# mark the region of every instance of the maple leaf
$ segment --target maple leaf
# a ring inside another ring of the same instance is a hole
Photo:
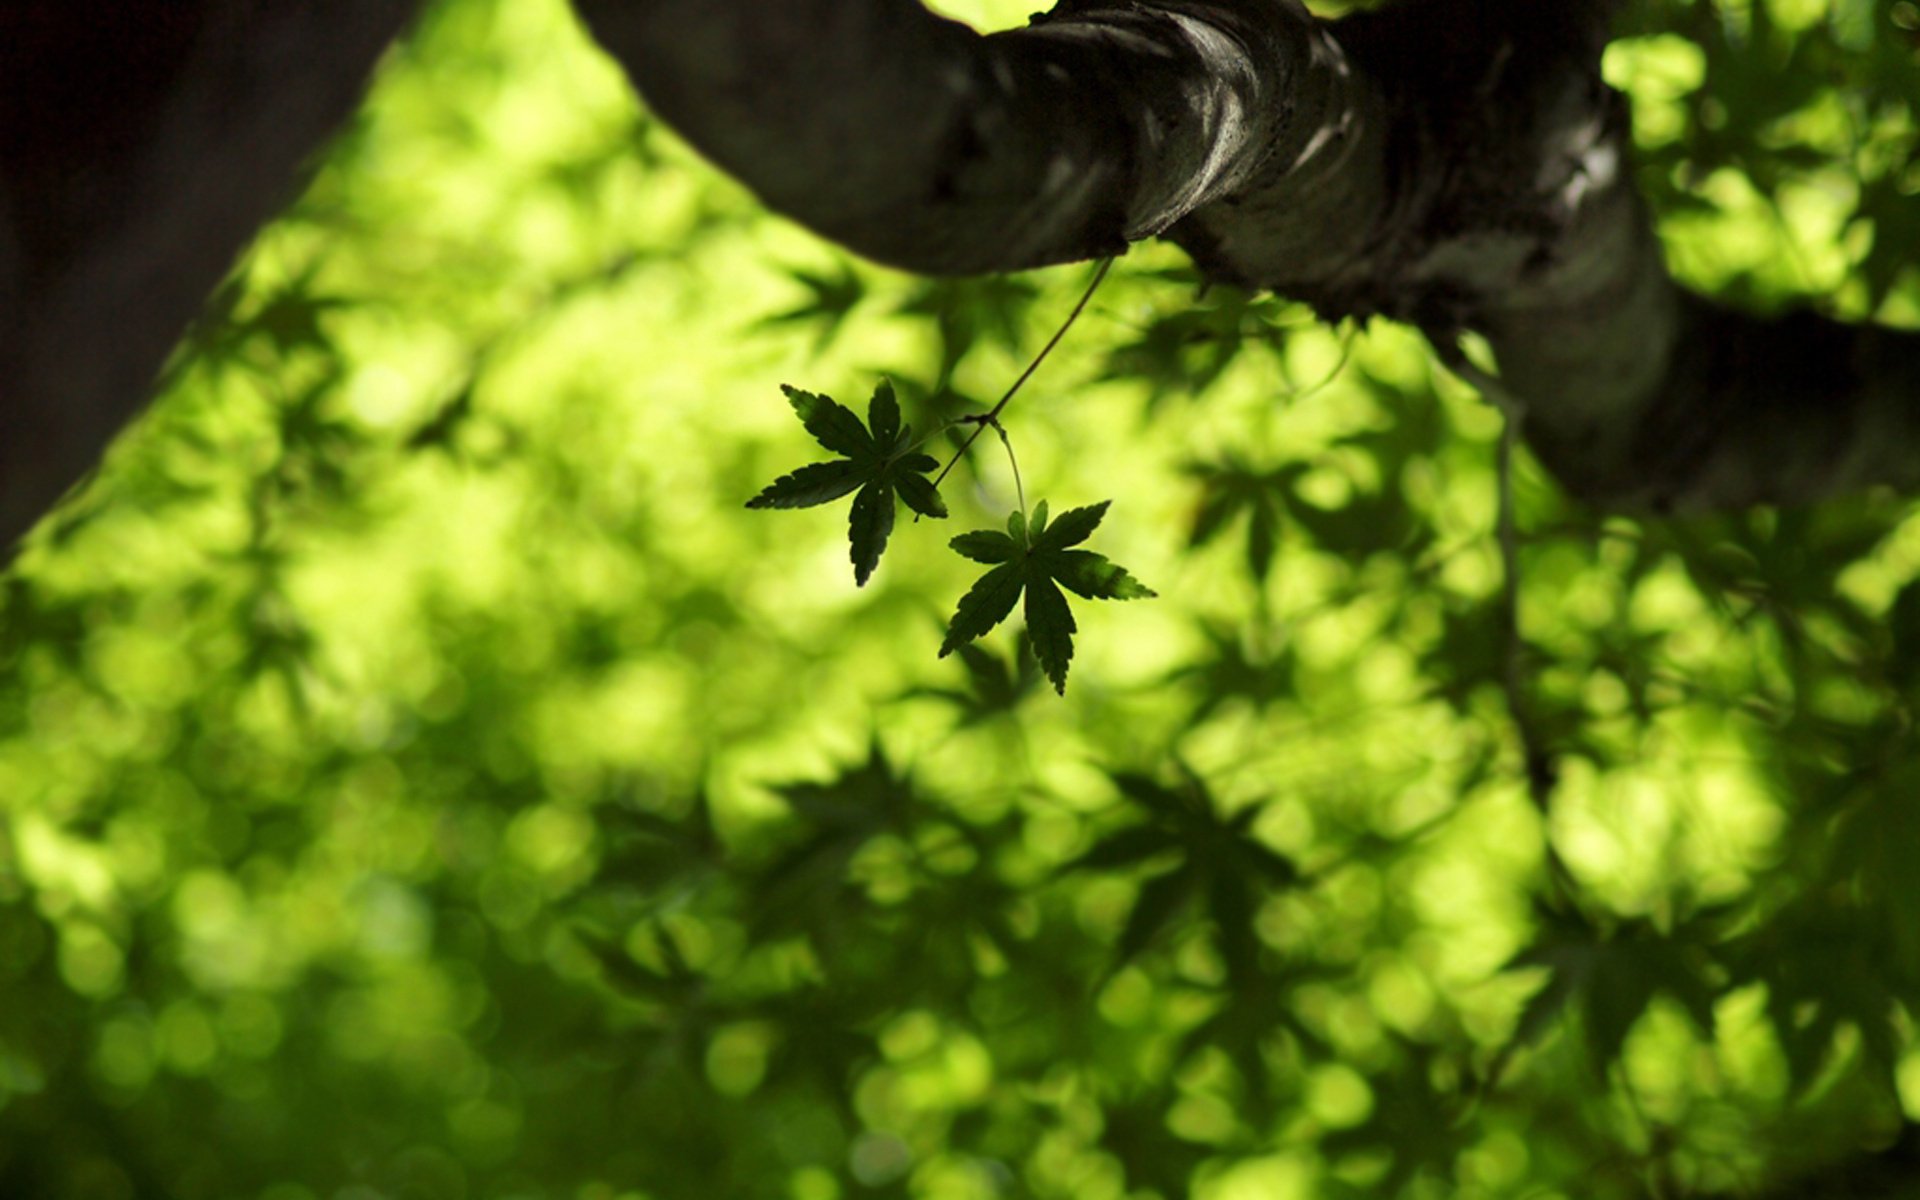
[[[1111,502],[1066,511],[1049,527],[1047,503],[1043,500],[1035,506],[1031,523],[1018,510],[1010,515],[1006,535],[995,531],[975,531],[952,538],[950,546],[965,557],[993,567],[960,599],[939,654],[944,657],[1004,621],[1024,592],[1026,626],[1037,660],[1061,695],[1073,651],[1072,636],[1078,629],[1058,584],[1086,599],[1134,599],[1156,595],[1105,556],[1071,548],[1086,540],[1098,526]]]
[[[782,384],[783,391],[808,432],[825,448],[843,456],[839,460],[806,465],[777,479],[746,504],[748,508],[803,508],[828,503],[856,490],[849,523],[850,556],[858,586],[868,582],[894,527],[896,495],[918,514],[944,519],[948,510],[927,474],[939,466],[934,458],[913,449],[911,426],[903,426],[893,385],[882,380],[870,400],[868,422],[864,426],[856,414],[829,398]]]
[[[789,271],[792,280],[808,292],[808,298],[795,308],[762,318],[757,324],[764,327],[809,323],[817,325],[812,353],[817,357],[834,341],[854,308],[865,295],[865,284],[845,262],[838,262],[832,275],[794,267]]]
[[[903,697],[944,700],[955,709],[962,728],[1013,715],[1039,684],[1040,670],[1029,639],[1022,636],[1007,659],[972,643],[957,646],[957,653],[967,673],[967,686],[963,688],[917,687],[904,692]]]
[[[1177,851],[1178,863],[1145,879],[1116,947],[1115,971],[1136,957],[1166,930],[1173,928],[1193,900],[1208,914],[1217,928],[1220,950],[1236,992],[1252,984],[1257,976],[1261,942],[1254,923],[1267,891],[1296,887],[1302,876],[1292,860],[1253,836],[1252,827],[1263,809],[1255,804],[1226,817],[1203,779],[1181,763],[1182,782],[1167,788],[1149,776],[1123,772],[1110,776],[1124,796],[1146,811],[1147,822],[1123,826],[1092,846],[1063,870],[1117,871],[1155,863]]]
[[[1725,906],[1703,909],[1664,933],[1647,919],[1626,920],[1603,928],[1581,915],[1564,913],[1536,904],[1536,920],[1541,927],[1532,944],[1510,959],[1506,968],[1546,967],[1547,981],[1526,1004],[1506,1045],[1497,1053],[1487,1077],[1497,1082],[1516,1053],[1541,1040],[1559,1016],[1577,1002],[1591,1067],[1602,1075],[1621,1055],[1626,1039],[1658,994],[1677,1000],[1699,1028],[1712,1037],[1716,1003],[1723,989],[1712,949],[1729,909]]]
[[[942,389],[951,385],[955,368],[972,348],[992,341],[1016,356],[1019,352],[1028,313],[1039,294],[1038,286],[1019,276],[1003,275],[956,279],[933,279],[924,281],[893,311],[933,319],[941,347],[940,362],[935,384]]]
[[[1203,490],[1189,537],[1189,546],[1198,547],[1208,544],[1241,512],[1247,513],[1246,558],[1252,579],[1263,582],[1269,573],[1279,536],[1285,495],[1304,469],[1296,464],[1265,472],[1230,454],[1217,463],[1190,462],[1185,473],[1203,482]]]

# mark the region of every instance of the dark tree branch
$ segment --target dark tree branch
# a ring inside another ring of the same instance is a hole
[[[1758,503],[1803,503],[1884,485],[1908,493],[1920,490],[1920,333],[1837,322],[1804,312],[1760,319],[1687,295],[1679,321],[1673,364],[1650,402],[1610,428],[1599,421],[1556,429],[1532,442],[1541,459],[1575,492],[1611,507],[1659,512],[1742,507]]]
[[[1153,234],[1177,240],[1211,278],[1302,298],[1329,319],[1383,315],[1415,323],[1444,344],[1468,329],[1488,337],[1535,452],[1575,494],[1605,507],[1662,511],[1805,500],[1879,484],[1914,488],[1920,337],[1800,316],[1766,322],[1719,309],[1675,287],[1630,174],[1626,112],[1597,69],[1614,0],[1414,0],[1328,25],[1293,0],[1068,0],[1026,29],[983,37],[905,0],[577,0],[583,18],[659,113],[776,209],[870,257],[923,273],[974,273],[1102,257]],[[100,19],[84,5],[29,0],[0,13],[0,479],[0,543],[10,543],[95,462],[108,439],[138,410],[167,351],[246,241],[283,201],[301,163],[348,114],[372,65],[417,0],[184,0]]]
[[[868,256],[934,274],[1002,270],[1113,253],[1117,242],[1163,232],[1189,250],[1209,277],[1304,299],[1329,319],[1386,315],[1416,324],[1442,342],[1473,329],[1492,341],[1506,390],[1525,406],[1528,443],[1575,495],[1614,510],[1669,511],[1805,501],[1880,484],[1914,487],[1916,337],[1804,316],[1770,321],[1716,309],[1675,286],[1630,173],[1627,113],[1598,71],[1614,0],[1416,0],[1327,25],[1290,0],[1068,0],[1026,30],[981,37],[901,0],[792,0],[772,12],[751,0],[580,0],[582,15],[658,112],[776,209]]]
[[[775,6],[732,0],[581,0],[576,6],[601,44],[625,66],[651,107],[774,208],[874,259],[923,273],[950,274],[1009,270],[1113,254],[1209,203],[1243,190],[1275,160],[1331,156],[1315,139],[1323,127],[1369,106],[1328,35],[1292,0],[1173,0],[1151,4],[1067,3],[1026,30],[986,36],[928,13],[914,0],[787,0]]]
[[[351,114],[380,55],[410,17],[416,0],[182,0],[167,4],[104,6],[61,0],[26,0],[0,13],[0,318],[0,547],[8,547],[98,460],[108,442],[145,405],[164,359],[249,240],[291,197],[302,165]]]

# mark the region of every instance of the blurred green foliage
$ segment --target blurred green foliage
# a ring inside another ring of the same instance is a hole
[[[1399,327],[1327,330],[1281,299],[1206,291],[1169,249],[1136,248],[1010,415],[1027,479],[1064,507],[1119,496],[1100,539],[1162,593],[1143,604],[1085,605],[1071,691],[1057,698],[1011,629],[937,659],[942,623],[972,575],[935,532],[901,526],[885,570],[856,591],[837,517],[740,511],[759,486],[811,452],[777,384],[862,396],[885,374],[920,427],[984,408],[1061,320],[1086,270],[934,283],[855,263],[761,210],[648,119],[557,0],[444,0],[394,58],[306,196],[265,234],[169,367],[162,401],[0,581],[0,1196],[24,1200],[836,1197],[1605,1197],[1737,1194],[1890,1140],[1920,1111],[1920,744],[1920,518],[1892,497],[1686,523],[1634,523],[1576,509],[1526,462],[1518,475],[1526,684],[1559,775],[1548,818],[1533,806],[1506,697],[1492,457],[1499,421]],[[1757,306],[1808,300],[1845,316],[1920,323],[1920,8],[1906,0],[1640,0],[1607,69],[1632,94],[1643,180],[1687,279]],[[945,486],[961,528],[999,526],[1015,495],[1002,458],[975,453]],[[943,7],[1004,24],[1021,4]]]

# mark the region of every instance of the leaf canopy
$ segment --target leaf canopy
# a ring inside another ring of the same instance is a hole
[[[784,471],[783,508],[856,501],[868,542],[918,478],[913,442],[999,392],[1083,288],[1085,268],[935,284],[853,261],[772,219],[646,116],[562,0],[451,0],[432,6],[289,217],[264,232],[93,484],[50,518],[0,581],[0,1197],[41,1200],[153,1197],[1047,1197],[1310,1196],[1338,1200],[1721,1200],[1911,1196],[1920,1159],[1920,513],[1903,497],[1683,518],[1603,516],[1569,501],[1525,454],[1514,465],[1520,655],[1502,607],[1491,411],[1390,319],[1342,339],[1274,300],[1212,288],[1167,244],[1133,249],[1009,418],[1036,495],[1105,497],[1163,598],[1078,650],[1067,695],[1017,630],[929,654],[974,578],[1010,568],[1007,625],[1028,598],[1029,553],[1067,518],[963,519],[965,557],[844,587],[853,522],[737,511]],[[1606,65],[1632,112],[1638,174],[1676,271],[1713,302],[1920,321],[1920,9],[1908,0],[1643,0],[1624,7]],[[802,402],[822,448],[798,448],[771,386],[798,362],[817,391],[869,397],[884,374],[915,431],[881,403]],[[1509,670],[1529,689],[1560,783],[1541,811],[1505,699]],[[993,455],[971,455],[940,491],[957,516],[1011,500]],[[1060,574],[1043,573],[1071,622],[1090,611]]]

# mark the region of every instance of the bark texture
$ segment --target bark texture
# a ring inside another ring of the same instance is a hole
[[[1683,293],[1671,280],[1629,170],[1625,110],[1597,70],[1615,0],[1411,0],[1329,25],[1292,0],[1064,0],[1026,29],[984,37],[904,0],[581,0],[580,14],[659,114],[777,210],[871,258],[927,274],[1003,271],[1113,254],[1149,235],[1175,239],[1211,278],[1306,299],[1328,318],[1383,315],[1415,323],[1444,345],[1469,329],[1490,339],[1534,450],[1575,494],[1606,508],[1663,511],[1806,500],[1878,484],[1915,488],[1920,334],[1836,324],[1810,315],[1754,319]],[[141,407],[172,344],[254,231],[290,193],[299,166],[355,105],[370,69],[418,0],[186,0],[100,14],[64,0],[21,0],[0,15],[0,545],[9,545],[95,462],[109,439]]]
[[[658,112],[778,210],[869,257],[928,274],[1008,270],[1109,254],[1129,240],[1160,233],[1183,245],[1210,278],[1305,299],[1327,318],[1384,315],[1415,323],[1444,346],[1469,329],[1490,339],[1534,451],[1574,494],[1611,510],[1672,511],[1800,502],[1877,485],[1920,485],[1920,334],[1839,324],[1808,314],[1766,319],[1728,311],[1676,287],[1631,176],[1625,106],[1599,76],[1613,0],[1415,0],[1328,25],[1291,0],[1066,0],[1027,29],[983,37],[898,0],[578,0],[583,17]]]

